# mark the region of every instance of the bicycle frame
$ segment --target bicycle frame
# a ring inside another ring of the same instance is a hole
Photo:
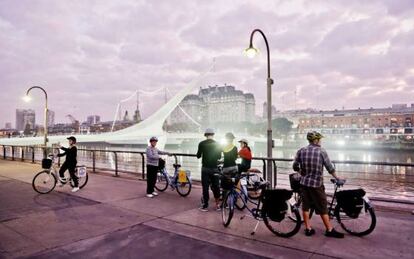
[[[178,175],[179,168],[175,168],[173,176],[170,176],[166,168],[163,168],[160,173],[164,175],[165,179],[167,180],[168,186],[169,186],[174,190],[176,189],[179,183],[177,179],[177,181],[173,180],[175,179],[179,176]],[[189,182],[191,182],[190,176],[189,178],[188,176]]]

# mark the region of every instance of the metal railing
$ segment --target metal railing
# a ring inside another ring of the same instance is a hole
[[[365,187],[371,186],[371,192],[377,194],[379,190],[388,184],[391,191],[387,194],[394,202],[400,199],[400,193],[409,193],[408,198],[403,203],[407,202],[411,204],[409,195],[414,194],[414,163],[381,162],[347,161],[334,160],[332,161],[337,167],[337,171],[346,176],[350,186],[361,184]],[[78,164],[84,164],[94,172],[98,170],[114,172],[114,176],[118,176],[122,173],[135,173],[142,179],[146,179],[146,165],[145,167],[146,156],[144,151],[136,151],[97,149],[78,148]],[[261,168],[264,178],[271,183],[272,186],[285,187],[289,187],[288,175],[292,173],[291,164],[294,159],[280,158],[253,157],[252,167]],[[41,161],[43,154],[43,148],[39,146],[18,146],[0,145],[0,155],[4,159],[27,161],[34,163]],[[167,165],[172,169],[172,163],[178,163],[193,172],[200,172],[201,165],[195,154],[179,153],[171,153],[171,157],[167,158],[172,160],[167,161]],[[269,162],[273,164],[273,172],[270,173],[266,172],[266,166]],[[362,166],[364,171],[359,171],[354,168],[348,169],[350,165],[355,166]],[[405,168],[404,174],[395,171],[401,168]],[[391,170],[387,173],[383,168],[390,168]],[[331,176],[326,175],[327,178]]]

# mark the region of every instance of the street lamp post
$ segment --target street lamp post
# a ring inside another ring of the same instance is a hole
[[[258,49],[253,47],[253,38],[256,31],[262,35],[265,42],[267,53],[267,157],[272,158],[273,141],[272,134],[272,88],[273,80],[270,75],[270,52],[268,42],[266,37],[264,33],[260,29],[256,29],[251,32],[250,39],[249,47],[245,51],[246,55],[251,58],[252,58],[258,53]],[[272,163],[269,159],[267,162],[267,175],[269,176],[272,171]]]
[[[47,144],[48,140],[47,136],[48,132],[48,98],[47,93],[44,88],[43,88],[39,86],[32,86],[27,90],[25,100],[28,101],[30,100],[29,94],[31,90],[36,88],[42,90],[45,95],[45,99],[44,118],[44,158],[48,157],[47,156]]]

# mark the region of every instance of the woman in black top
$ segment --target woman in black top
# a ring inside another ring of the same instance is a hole
[[[76,173],[77,157],[77,147],[75,146],[76,142],[76,138],[72,136],[68,138],[67,138],[69,142],[69,148],[67,148],[60,146],[58,147],[64,151],[64,153],[58,154],[58,157],[66,156],[65,162],[64,162],[60,168],[59,173],[59,182],[60,180],[59,186],[62,187],[66,182],[64,178],[64,171],[69,170],[70,175],[73,180],[74,184],[74,189],[73,187],[72,192],[75,192],[79,190],[78,183],[78,176],[77,178],[75,171]]]
[[[238,152],[237,148],[233,143],[235,136],[231,133],[226,133],[225,137],[227,142],[227,144],[223,149],[223,155],[224,159],[223,168],[223,175],[226,177],[222,180],[225,181],[231,181],[230,179],[234,177],[238,172],[238,168],[236,162],[237,157],[238,159]],[[226,188],[228,188],[228,183],[222,182],[223,192],[223,198],[225,197],[227,192]]]

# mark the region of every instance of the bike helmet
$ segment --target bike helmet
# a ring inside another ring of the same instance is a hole
[[[229,132],[225,134],[225,138],[228,139],[232,140],[236,138],[235,137],[233,133]]]
[[[204,135],[214,135],[215,133],[214,129],[210,128],[207,128],[205,131]]]
[[[150,138],[150,142],[154,142],[152,141],[158,142],[158,138],[154,136]]]
[[[248,145],[248,140],[246,139],[241,139],[237,142],[244,143],[247,145]]]
[[[307,133],[307,139],[308,141],[312,141],[323,138],[323,135],[316,131],[311,131]]]
[[[77,142],[76,138],[73,136],[71,136],[66,139],[68,140],[72,140],[75,144]]]

